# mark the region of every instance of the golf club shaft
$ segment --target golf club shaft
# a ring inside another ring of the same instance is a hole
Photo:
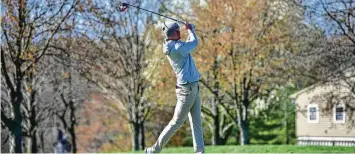
[[[181,21],[178,20],[164,15],[151,11],[143,8],[141,8],[137,6],[136,6],[126,3],[128,5],[134,7],[138,9],[141,9],[148,12],[161,16],[175,21],[178,22],[183,23],[181,24],[185,24],[185,22]]]

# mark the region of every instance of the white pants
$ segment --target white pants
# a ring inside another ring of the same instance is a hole
[[[168,141],[181,126],[184,122],[188,115],[192,131],[193,143],[195,153],[204,153],[204,145],[202,128],[201,117],[200,89],[199,88],[198,82],[188,84],[184,85],[180,85],[176,87],[177,103],[175,109],[173,118],[165,128],[152,148],[154,153],[159,153]]]

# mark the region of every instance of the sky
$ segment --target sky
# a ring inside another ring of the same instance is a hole
[[[311,24],[316,25],[323,30],[324,30],[325,34],[329,36],[332,35],[337,35],[341,34],[341,31],[339,31],[339,27],[333,20],[329,20],[323,7],[319,2],[321,2],[321,0],[306,0],[308,1],[303,1],[303,5],[307,7],[308,9],[306,10],[305,19],[307,23]],[[322,0],[325,4],[328,3],[332,3],[332,5],[325,5],[325,8],[331,12],[334,12],[342,10],[342,11],[346,9],[342,3],[338,0]],[[349,5],[351,4],[354,8],[355,4],[355,1],[345,0],[344,1]],[[352,18],[354,22],[354,15]]]
[[[328,35],[335,33],[341,33],[336,31],[331,27],[337,27],[334,22],[329,21],[322,15],[325,13],[321,5],[315,4],[321,0],[308,0],[303,2],[303,4],[308,7],[313,9],[317,13],[306,11],[305,18],[307,23],[316,25],[323,29]],[[168,0],[164,2],[166,6],[184,6],[182,7],[174,7],[168,8],[186,17],[188,16],[192,16],[192,13],[190,7],[189,1],[175,0]],[[159,7],[163,0],[141,0],[142,4],[141,7],[155,12],[159,12]],[[83,32],[82,29],[87,29],[93,31],[92,27],[87,27],[86,24],[89,20],[78,13],[75,20],[79,23],[76,30],[79,32]],[[109,4],[115,3],[117,4],[120,2],[116,0],[94,0],[96,4],[100,6],[108,11],[113,11],[113,6]],[[152,15],[156,27],[159,28],[163,26],[162,22],[173,22],[172,20],[157,16],[158,15]],[[111,16],[118,19],[118,18],[127,16],[128,12],[132,13],[138,9],[131,7],[125,12],[114,12]],[[344,9],[344,7],[340,2],[332,6],[334,7],[329,7],[330,10]],[[144,19],[138,24],[140,33],[143,33],[145,29],[144,24],[141,24],[147,19]],[[2,1],[0,4],[1,8],[0,12],[2,17],[4,16],[6,9]],[[45,0],[29,0],[28,3],[38,3],[40,7]],[[122,0],[121,2],[130,3],[128,4],[137,5],[137,0]],[[106,28],[102,25],[97,24],[94,29],[103,29]],[[144,12],[141,16],[145,17],[152,14],[148,12]],[[326,2],[333,2],[337,0],[323,0]],[[172,16],[171,17],[184,21],[184,19],[180,19],[176,17]],[[201,2],[202,6],[206,1],[202,0]],[[55,9],[51,12],[47,12],[49,15],[55,11]],[[168,15],[167,12],[162,12],[162,14]],[[351,3],[355,6],[355,1],[353,2],[348,2]]]

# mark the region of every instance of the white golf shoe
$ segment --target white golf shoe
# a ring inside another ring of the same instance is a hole
[[[147,147],[146,149],[145,147],[144,153],[147,154],[153,154],[153,149],[151,147]]]

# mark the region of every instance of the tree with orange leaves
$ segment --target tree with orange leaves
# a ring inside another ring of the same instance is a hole
[[[292,4],[284,1],[276,0],[246,0],[230,1],[226,0],[216,1],[194,1],[191,5],[195,16],[197,32],[201,39],[203,44],[197,50],[200,58],[197,60],[202,69],[202,83],[214,96],[215,105],[204,113],[217,113],[222,111],[218,107],[223,108],[226,114],[233,119],[234,123],[238,126],[240,133],[240,144],[244,145],[249,143],[249,115],[254,102],[258,99],[277,83],[271,76],[273,72],[273,66],[278,66],[283,64],[285,55],[289,53],[288,48],[291,44],[290,38],[292,27],[299,22],[302,18]],[[217,114],[212,114],[212,118],[218,116]]]

